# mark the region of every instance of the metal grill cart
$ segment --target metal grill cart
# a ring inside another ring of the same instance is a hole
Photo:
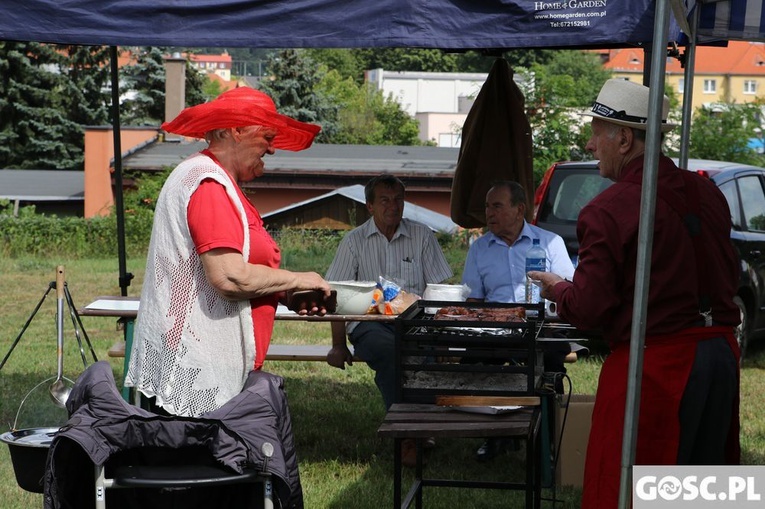
[[[541,353],[537,351],[535,341],[544,319],[543,305],[513,304],[461,303],[460,307],[470,311],[489,310],[493,311],[522,307],[526,310],[526,320],[521,322],[499,322],[478,318],[469,320],[437,319],[436,315],[425,312],[455,305],[453,303],[421,300],[414,303],[395,322],[397,338],[397,402],[435,403],[435,396],[452,395],[493,396],[531,396],[540,383],[543,368]]]
[[[414,500],[418,508],[422,507],[422,487],[427,486],[441,486],[525,490],[527,507],[538,507],[540,502],[540,399],[536,392],[541,385],[543,366],[541,353],[536,349],[536,339],[544,322],[544,306],[528,304],[502,304],[471,302],[459,303],[459,307],[473,313],[470,319],[437,318],[434,312],[443,307],[455,306],[454,302],[419,300],[411,306],[396,319],[396,355],[397,403],[392,405],[378,431],[379,436],[394,438],[394,507],[409,507]],[[423,440],[429,437],[445,438],[513,437],[526,442],[526,477],[523,483],[473,480],[433,479],[423,477]],[[401,503],[401,441],[413,438],[417,443],[417,459],[414,482],[405,499]],[[487,318],[505,309],[523,307],[526,315],[525,321],[512,322],[481,318],[485,309]],[[516,405],[522,407],[509,412],[491,412],[495,408]],[[487,412],[466,412],[457,406],[485,408]]]

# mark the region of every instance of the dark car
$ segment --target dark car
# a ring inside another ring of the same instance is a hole
[[[731,211],[732,221],[731,239],[741,260],[741,270],[735,302],[740,307],[742,323],[736,331],[743,355],[750,340],[765,334],[765,233],[765,168],[727,162],[691,159],[687,162],[689,170],[698,172],[714,181],[727,200]],[[597,161],[556,163],[548,169],[535,194],[534,224],[558,234],[563,238],[575,266],[578,260],[578,241],[576,235],[576,224],[579,212],[589,201],[613,183],[600,176],[597,167]]]

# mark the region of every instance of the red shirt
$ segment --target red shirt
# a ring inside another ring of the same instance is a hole
[[[699,327],[703,321],[699,313],[699,274],[693,240],[681,217],[667,198],[682,209],[687,199],[683,175],[670,159],[663,156],[659,160],[658,185],[651,256],[651,269],[647,307],[646,331],[635,464],[663,465],[676,463],[681,430],[679,409],[695,357],[697,343],[706,338],[725,337],[736,356],[738,351],[732,331],[740,316],[733,300],[739,275],[738,259],[730,240],[730,213],[723,195],[711,181],[693,175],[698,190],[701,242],[706,259],[702,273],[708,283],[707,292],[711,298],[712,319],[719,327]],[[625,166],[617,182],[594,199],[581,211],[577,224],[577,235],[580,243],[579,262],[572,282],[557,283],[554,290],[560,316],[579,328],[602,330],[612,349],[601,370],[587,451],[582,508],[615,508],[618,504],[621,452],[637,259],[643,161],[641,157]],[[738,452],[738,403],[731,411],[731,428],[729,432],[729,462],[736,464]]]
[[[187,210],[189,229],[198,253],[201,254],[217,248],[230,248],[241,253],[244,238],[240,214],[236,206],[229,197],[224,187],[213,180],[208,179],[203,181],[192,195]],[[241,190],[236,186],[237,193],[244,207],[247,218],[250,237],[249,263],[278,268],[280,264],[280,250],[275,242],[263,226],[263,222],[258,212]],[[250,300],[254,327],[256,353],[254,369],[262,367],[271,339],[278,296],[274,294]]]
[[[592,330],[602,329],[605,338],[611,342],[630,341],[637,260],[639,218],[642,186],[628,181],[642,178],[643,156],[627,164],[617,182],[592,200],[580,213],[577,225],[577,234],[580,244],[579,261],[572,283],[564,282],[555,285],[554,290],[560,317],[579,328]],[[647,311],[646,337],[669,334],[700,325],[697,266],[693,242],[678,213],[665,201],[657,196]],[[730,212],[724,196],[711,181],[698,177],[702,244],[707,256],[705,275],[709,283],[714,324],[736,326],[739,322],[739,312],[733,301],[739,275],[738,258],[730,241]],[[685,197],[684,184],[681,172],[669,158],[661,155],[659,163],[658,187],[664,186]]]

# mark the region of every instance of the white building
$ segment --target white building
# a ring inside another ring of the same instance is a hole
[[[420,122],[420,141],[433,141],[440,147],[459,147],[462,127],[473,103],[488,75],[487,73],[400,72],[374,69],[365,72],[366,81],[373,84],[378,90],[382,90],[385,97],[391,96],[412,116]],[[523,78],[516,74],[514,78],[519,85]]]
[[[365,72],[366,81],[373,84],[378,90],[382,90],[385,97],[391,96],[412,116],[420,122],[420,141],[435,141],[439,147],[459,147],[461,130],[468,112],[487,77],[488,73],[447,73],[425,72],[406,72],[386,71],[382,69],[373,69]]]

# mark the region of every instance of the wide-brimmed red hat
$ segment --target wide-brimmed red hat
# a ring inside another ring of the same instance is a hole
[[[172,122],[164,122],[161,127],[164,131],[194,138],[204,138],[207,132],[216,129],[251,126],[255,125],[273,128],[278,131],[272,145],[275,149],[298,151],[310,147],[314,138],[322,128],[318,125],[301,122],[287,116],[279,114],[272,99],[266,93],[247,87],[240,87],[223,93],[212,101],[184,109]]]

